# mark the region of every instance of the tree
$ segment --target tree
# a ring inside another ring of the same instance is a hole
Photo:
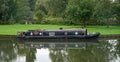
[[[29,5],[31,9],[31,11],[34,11],[35,9],[35,5],[37,0],[29,0],[29,4],[31,5]]]
[[[95,8],[94,6],[94,11],[93,15],[95,19],[106,24],[107,26],[108,28],[109,26],[110,17],[111,19],[113,17],[112,8],[112,4],[110,0],[97,0],[96,3]]]
[[[35,6],[36,0],[17,0],[17,4],[15,5],[17,5],[17,9],[16,18],[17,22],[23,22],[21,23],[28,22],[33,22],[34,12],[35,14],[34,10],[35,12]]]
[[[15,11],[16,7],[15,9],[15,1],[17,0],[0,0],[0,24],[8,24],[9,22],[10,17],[11,15],[15,15],[16,12]],[[13,17],[14,19],[14,16]]]
[[[13,21],[9,20],[11,19],[11,15],[12,15],[12,19],[17,20],[16,22],[21,22],[21,19],[23,21],[24,20],[28,21],[28,20],[32,21],[33,20],[35,7],[36,0],[0,0],[0,24],[9,24]]]
[[[40,23],[42,23],[40,22],[44,19],[45,13],[43,11],[39,10],[38,10],[35,15],[36,19],[37,17],[37,22]]]
[[[15,20],[11,14],[11,16],[9,20],[9,24],[14,24],[15,22]]]
[[[40,0],[38,0],[36,4],[35,12],[36,10],[36,12],[40,10],[42,11],[47,15],[48,14],[48,10],[46,9],[45,5],[41,4],[43,3],[38,3],[42,1]]]
[[[62,16],[63,12],[64,13],[67,3],[68,0],[49,0],[48,2],[47,0],[47,5],[46,5],[48,12],[49,15],[56,16]]]
[[[33,16],[31,15],[32,13],[30,6],[29,0],[17,0],[17,9],[16,18],[17,22],[19,22],[23,21],[23,22],[27,21],[27,22],[31,20],[29,19]]]
[[[113,9],[113,11],[117,20],[120,21],[120,0],[119,0],[115,2],[112,9]]]
[[[94,4],[93,6],[94,0],[69,0],[68,3],[66,10],[66,16],[65,16],[67,19],[72,21],[72,23],[77,24],[81,22],[84,27],[86,26],[86,21],[90,20],[90,19],[92,15]]]
[[[29,15],[29,20],[33,22],[35,12],[35,8],[36,0],[29,0],[29,5],[31,13],[29,14],[30,16]]]

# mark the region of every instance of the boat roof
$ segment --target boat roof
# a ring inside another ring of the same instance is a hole
[[[62,30],[37,30],[40,31],[85,31],[85,29],[64,29]],[[27,30],[30,31],[38,31],[36,30]]]

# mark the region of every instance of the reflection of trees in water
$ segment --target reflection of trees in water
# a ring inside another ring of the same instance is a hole
[[[35,48],[29,48],[27,53],[26,54],[26,62],[34,62],[34,61],[36,58],[35,54],[36,50]]]
[[[83,62],[112,62],[110,61],[115,62],[114,60],[118,60],[116,59],[120,58],[120,42],[117,40],[109,40],[105,41],[107,40],[101,40],[103,41],[99,43],[101,44],[94,46],[96,45],[87,46],[87,48],[85,49],[69,49],[67,50],[68,54],[68,57],[70,61],[68,62],[80,62],[78,61]]]
[[[21,48],[21,47],[16,45],[18,45],[15,40],[13,43],[13,41],[7,40],[0,40],[0,62],[13,62],[11,61],[17,58],[17,55],[21,55],[26,56],[26,62],[34,62],[34,61],[36,58],[35,54],[36,52],[36,48],[24,48],[26,47]],[[24,46],[24,45],[23,44],[23,46]]]
[[[116,49],[119,56],[120,58],[120,40],[118,40],[118,44],[116,45]]]
[[[17,50],[16,44],[9,40],[0,40],[0,62],[12,62],[10,61],[16,58],[17,54],[16,50]]]
[[[120,57],[120,42],[119,42],[120,40],[103,40],[99,43],[101,44],[95,45],[90,44],[92,45],[85,44],[87,45],[85,49],[73,49],[61,48],[57,48],[51,49],[50,47],[50,55],[52,62],[108,62],[112,61],[115,62],[112,60],[117,60],[118,57]],[[17,55],[27,56],[26,57],[26,62],[34,62],[34,61],[36,58],[35,54],[36,52],[36,48],[22,47],[24,48],[17,47],[15,42],[7,40],[0,40],[1,44],[0,42],[0,62],[12,62],[12,60],[16,59]]]
[[[67,62],[67,57],[66,56],[67,54],[66,49],[50,49],[50,57],[52,61],[53,62]]]
[[[63,49],[65,48],[59,49],[50,49],[50,55],[52,62],[108,62],[108,60],[109,50],[105,50],[108,48],[104,48],[104,45],[107,45],[103,43],[102,44],[96,45],[87,45],[85,49]],[[108,44],[107,46],[109,46]]]
[[[36,52],[36,48],[31,48],[27,47],[29,48],[24,47],[24,45],[23,43],[21,47],[19,43],[17,44],[19,44],[18,53],[20,55],[26,56],[26,62],[34,62],[34,61],[36,58],[35,54]]]
[[[89,46],[85,49],[70,49],[66,52],[68,52],[68,57],[70,61],[68,62],[106,62],[106,58],[105,60],[106,57],[106,53],[101,49],[96,48],[96,46]]]
[[[115,62],[114,61],[114,60],[118,60],[119,57],[120,59],[120,44],[119,40],[114,39],[112,40],[105,40],[107,41],[102,44],[104,47],[103,46],[104,52],[105,50],[108,56],[109,61]]]

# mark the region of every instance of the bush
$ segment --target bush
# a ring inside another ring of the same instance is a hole
[[[37,23],[41,23],[42,20],[44,20],[45,13],[43,11],[39,10],[37,12],[36,10],[35,18],[36,16],[36,21]]]

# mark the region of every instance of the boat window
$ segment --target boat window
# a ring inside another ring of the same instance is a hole
[[[78,32],[75,32],[75,35],[78,35]]]
[[[31,35],[33,35],[32,31],[30,34]]]
[[[55,36],[55,32],[49,32],[49,36]]]
[[[69,33],[65,32],[65,36],[66,35]]]
[[[42,33],[39,33],[39,35],[42,35]]]

